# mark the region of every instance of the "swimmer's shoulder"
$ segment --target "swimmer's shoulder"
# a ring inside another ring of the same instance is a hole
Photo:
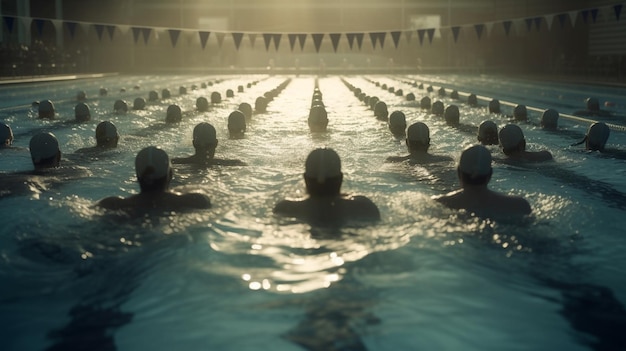
[[[210,198],[206,195],[199,193],[185,193],[181,194],[172,194],[176,201],[177,207],[183,208],[187,208],[206,209],[211,208],[211,203]]]
[[[376,204],[372,200],[365,196],[362,195],[346,196],[344,199],[348,201],[354,210],[361,216],[366,217],[372,219],[380,219],[380,212]]]
[[[385,159],[385,162],[388,163],[394,163],[403,162],[410,159],[410,155],[408,156],[390,156]]]
[[[106,209],[113,210],[119,210],[124,208],[129,207],[130,201],[129,199],[126,199],[119,196],[112,196],[110,197],[104,198],[97,202],[96,206]]]

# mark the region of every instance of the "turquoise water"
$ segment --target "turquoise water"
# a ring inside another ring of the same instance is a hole
[[[311,135],[306,123],[315,76],[113,76],[99,79],[0,87],[0,119],[11,125],[16,135],[13,149],[0,151],[0,172],[31,170],[28,141],[34,130],[51,130],[59,139],[65,161],[86,166],[93,174],[40,193],[1,198],[0,211],[6,223],[0,231],[0,332],[5,350],[68,350],[100,347],[121,350],[152,349],[394,350],[411,349],[450,350],[578,350],[626,348],[622,332],[626,323],[626,257],[623,236],[626,184],[624,161],[568,146],[584,134],[587,124],[561,119],[558,133],[547,133],[530,124],[522,125],[530,150],[549,149],[556,159],[552,164],[524,167],[495,162],[492,189],[526,197],[534,209],[531,218],[514,221],[483,220],[440,207],[429,198],[458,188],[453,162],[427,167],[383,163],[386,157],[406,154],[404,142],[392,136],[384,122],[377,121],[370,109],[353,95],[339,77],[320,77],[319,84],[330,120],[328,133]],[[444,121],[419,109],[418,104],[378,88],[372,80],[423,96],[427,94],[406,82],[417,81],[543,108],[552,102],[562,114],[579,110],[594,87],[464,76],[347,76],[342,78],[406,114],[408,122],[423,121],[431,128],[431,153],[458,157],[463,148],[476,142],[476,136],[445,125]],[[138,192],[133,166],[136,152],[146,145],[159,145],[175,158],[192,154],[191,133],[200,120],[215,124],[219,136],[218,157],[241,159],[247,166],[203,168],[176,166],[174,186],[208,194],[213,204],[212,210],[130,219],[103,212],[92,205],[110,194],[125,196]],[[304,196],[303,167],[307,152],[320,145],[334,148],[343,159],[344,191],[369,196],[381,210],[382,222],[369,226],[322,229],[271,215],[272,206],[282,198]],[[226,125],[228,115],[242,102],[250,102],[290,78],[291,82],[269,105],[267,113],[253,115],[244,139],[229,140]],[[78,157],[72,151],[94,145],[94,127],[102,120],[113,120],[122,136],[118,149],[93,157]],[[114,100],[123,98],[131,105],[134,98],[167,88],[172,91],[172,98],[149,103],[147,109],[116,116],[112,111]],[[458,103],[462,123],[475,126],[488,117],[503,127],[507,119],[444,97],[444,104]],[[93,120],[85,124],[70,124],[77,91],[86,90]],[[59,116],[56,121],[37,120],[31,101],[53,99]],[[161,128],[168,104],[181,105],[184,121],[172,128]],[[624,116],[623,90],[602,88],[597,98],[615,100],[614,114]],[[223,101],[202,113],[195,111],[195,98],[220,91]],[[625,151],[625,134],[612,131],[608,147]],[[108,97],[98,97],[99,87],[109,88]],[[188,94],[178,95],[178,86],[187,86]],[[226,98],[227,88],[235,90],[234,98]],[[202,90],[199,84],[220,81]],[[531,120],[537,121],[540,114],[531,112]]]

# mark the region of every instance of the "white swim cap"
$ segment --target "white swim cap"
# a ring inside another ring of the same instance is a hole
[[[312,151],[307,157],[305,165],[305,177],[316,179],[318,183],[324,183],[326,179],[337,177],[341,175],[341,162],[338,154],[333,150],[329,148],[319,148]]]
[[[136,173],[138,179],[147,180],[147,181],[160,179],[169,175],[171,170],[171,164],[167,153],[159,147],[151,146],[143,149],[137,154],[135,161]]]
[[[520,144],[524,139],[523,131],[518,125],[512,124],[507,124],[500,130],[499,134],[500,144],[503,149],[509,149],[514,148]]]
[[[59,146],[58,141],[52,133],[47,132],[45,133],[39,133],[33,136],[30,141],[29,145],[31,156],[33,163],[37,164],[44,160],[51,158],[57,155],[59,151]]]
[[[461,155],[458,167],[461,172],[468,175],[473,178],[481,176],[485,176],[490,174],[492,168],[491,165],[492,159],[490,151],[485,147],[481,145],[474,145],[464,150]]]
[[[216,132],[214,126],[206,122],[198,123],[194,128],[193,133],[193,139],[196,143],[200,143],[204,145],[213,144],[217,143]]]
[[[410,125],[407,130],[407,140],[419,142],[425,145],[427,145],[430,143],[429,130],[428,126],[422,122],[417,122]]]

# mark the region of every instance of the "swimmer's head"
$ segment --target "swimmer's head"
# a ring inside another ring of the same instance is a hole
[[[308,156],[305,163],[305,170],[304,177],[308,193],[313,196],[334,196],[339,194],[343,176],[341,169],[341,162],[338,154],[333,150],[329,148],[319,148],[312,151]]]
[[[213,125],[209,123],[203,122],[198,124],[194,127],[193,134],[193,145],[197,152],[209,152],[212,159],[216,148],[218,144],[218,140],[216,136],[216,131]]]
[[[179,89],[179,95],[183,95],[187,94],[187,88],[184,86],[180,86]]]
[[[142,110],[145,108],[146,104],[146,103],[145,99],[141,97],[138,97],[134,99],[133,104],[133,109],[136,110]]]
[[[522,129],[518,125],[512,124],[507,124],[500,130],[499,135],[500,145],[502,149],[504,154],[508,155],[512,154],[516,152],[525,150],[525,140],[524,135]]]
[[[175,105],[172,105],[168,106],[166,113],[166,123],[176,123],[181,122],[182,118],[182,112],[181,108],[177,105],[173,104]]]
[[[477,96],[473,93],[472,93],[468,95],[467,102],[468,105],[474,107],[478,105]]]
[[[386,103],[382,101],[378,101],[375,105],[374,110],[374,115],[375,115],[377,119],[386,121],[388,117],[388,108]]]
[[[437,116],[443,116],[444,112],[444,106],[443,102],[438,100],[438,101],[433,102],[431,108],[431,113]]]
[[[429,129],[427,125],[421,122],[417,122],[412,124],[407,128],[406,137],[406,144],[410,152],[418,151],[419,152],[427,152],[430,145]]]
[[[527,121],[528,115],[526,106],[522,104],[517,104],[519,105],[516,105],[513,111],[513,115],[515,120],[520,121]]]
[[[234,97],[234,91],[231,89],[227,89],[226,93],[226,97],[229,98]]]
[[[442,87],[438,89],[438,96],[443,97],[447,96],[446,95],[446,91],[444,87]]]
[[[85,101],[87,98],[86,92],[84,91],[79,91],[78,93],[77,91],[76,100],[79,101]]]
[[[115,113],[119,114],[126,113],[127,113],[128,109],[128,104],[123,100],[117,100],[114,102],[114,106],[113,108]]]
[[[458,90],[454,89],[456,90],[453,90],[450,94],[450,98],[453,99],[457,100],[459,99],[459,95]]]
[[[159,97],[158,94],[158,92],[154,90],[151,90],[148,95],[148,100],[151,101],[157,101]]]
[[[376,96],[371,96],[368,101],[368,103],[371,109],[373,110],[375,109],[375,105],[381,100]]]
[[[596,112],[600,111],[600,104],[598,99],[590,97],[585,100],[587,110],[590,111]]]
[[[487,120],[482,122],[479,126],[478,131],[478,135],[477,137],[479,142],[484,145],[499,145],[498,131],[497,126],[492,120]]]
[[[238,110],[242,112],[243,112],[247,120],[251,120],[252,116],[252,111],[253,113],[252,107],[249,103],[245,102],[243,102],[239,105]]]
[[[596,122],[591,125],[588,130],[586,136],[585,141],[585,145],[587,150],[599,151],[603,151],[610,134],[610,129],[605,123],[601,122]]]
[[[102,87],[99,90],[99,95],[102,96],[107,96],[108,94],[108,90],[106,88]]]
[[[228,128],[231,138],[242,138],[246,130],[246,122],[245,115],[240,111],[236,110],[231,112],[228,118]]]
[[[393,111],[389,117],[389,123],[388,121],[389,128],[392,134],[396,136],[404,136],[406,132],[406,128],[407,126],[406,121],[406,117],[404,113],[400,111]]]
[[[490,180],[492,173],[492,159],[490,151],[482,145],[474,145],[464,150],[461,155],[458,166],[458,174],[462,184],[462,186],[469,185],[486,185]]]
[[[103,121],[98,124],[96,130],[96,141],[98,147],[111,148],[117,147],[119,139],[119,135],[117,129],[115,125],[109,121]]]
[[[420,107],[423,109],[430,109],[431,107],[431,101],[430,97],[426,96],[424,96],[420,101]]]
[[[161,97],[164,99],[167,99],[171,97],[171,93],[169,89],[165,88],[166,89],[163,89],[161,93]]]
[[[453,126],[458,126],[459,124],[460,116],[460,112],[458,106],[454,105],[449,105],[445,110],[444,117],[446,121],[447,124]]]
[[[8,125],[4,123],[0,123],[0,148],[12,145],[12,143],[14,138],[12,130],[9,125]]]
[[[500,103],[499,100],[495,99],[492,99],[489,103],[488,108],[490,113],[494,113],[498,114],[501,113]]]
[[[322,132],[326,131],[328,123],[327,110],[322,106],[313,106],[310,110],[308,119],[308,123],[309,127],[312,132]]]
[[[201,96],[196,99],[196,107],[198,111],[202,112],[207,111],[209,107],[209,103],[207,99],[206,98]]]
[[[262,96],[259,96],[255,101],[255,111],[258,113],[262,113],[266,112],[268,104],[268,102],[266,98]]]
[[[408,93],[405,97],[406,101],[415,101],[416,98],[414,93]]]
[[[39,102],[38,108],[38,112],[39,118],[43,118],[54,119],[55,117],[55,107],[53,103],[49,100],[44,100]]]
[[[221,103],[222,99],[221,94],[218,92],[212,92],[210,98],[212,104],[216,104]]]
[[[31,138],[29,145],[32,162],[36,170],[48,168],[58,167],[61,157],[61,153],[58,141],[52,133],[38,133]]]
[[[88,105],[82,102],[81,102],[76,105],[74,109],[75,113],[75,120],[78,122],[83,122],[88,121],[92,118],[91,117],[90,109]]]
[[[173,173],[168,155],[164,150],[154,146],[143,148],[137,155],[135,161],[135,166],[137,178],[142,192],[163,191],[167,190],[173,175]]]
[[[556,130],[558,124],[559,114],[556,110],[552,109],[548,109],[543,112],[541,117],[540,124],[543,129],[552,130]]]

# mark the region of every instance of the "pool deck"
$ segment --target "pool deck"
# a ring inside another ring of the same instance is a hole
[[[55,75],[30,76],[24,77],[0,77],[0,85],[20,84],[53,81],[58,81],[75,80],[82,79],[101,78],[109,76],[114,76],[119,74],[117,73],[94,73],[92,74],[77,74]]]

